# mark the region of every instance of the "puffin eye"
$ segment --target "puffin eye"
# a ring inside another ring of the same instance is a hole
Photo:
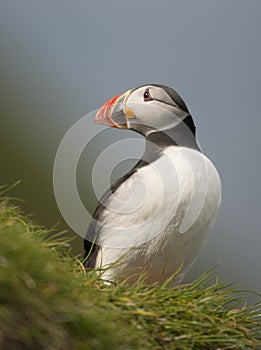
[[[151,96],[148,88],[147,88],[144,93],[143,95],[144,101],[149,101],[153,100],[152,96]]]

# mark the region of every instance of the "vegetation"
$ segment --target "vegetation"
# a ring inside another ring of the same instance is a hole
[[[79,260],[70,254],[69,243],[64,237],[62,233],[58,234],[37,225],[21,214],[20,209],[5,196],[3,187],[0,204],[0,349],[145,349],[258,349],[261,345],[261,327],[260,308],[256,305],[249,306],[243,305],[236,293],[229,286],[214,279],[209,272],[190,284],[170,288],[171,280],[162,286],[148,286],[143,284],[141,279],[135,286],[119,285],[112,287],[104,284],[101,280],[101,273],[85,271]]]

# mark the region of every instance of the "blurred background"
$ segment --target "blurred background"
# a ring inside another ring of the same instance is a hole
[[[10,185],[20,178],[23,182],[10,193],[24,199],[23,208],[27,213],[33,213],[36,221],[49,227],[60,221],[60,229],[68,228],[68,234],[76,236],[63,220],[56,203],[52,183],[53,165],[57,149],[64,135],[74,123],[112,97],[140,84],[149,83],[161,83],[175,88],[185,100],[195,120],[200,145],[219,170],[223,186],[223,199],[217,222],[207,244],[186,279],[188,282],[220,261],[217,271],[221,279],[237,281],[237,286],[261,292],[261,230],[260,226],[261,206],[261,170],[260,159],[261,139],[259,134],[261,126],[260,104],[261,98],[261,2],[257,0],[246,1],[242,0],[218,1],[210,0],[187,1],[156,0],[108,1],[74,1],[60,0],[30,1],[0,0],[0,53],[1,123],[0,132],[1,154],[0,183]],[[122,131],[110,129],[94,145],[85,149],[80,160],[77,175],[79,191],[83,201],[90,211],[95,208],[97,201],[92,189],[91,178],[92,168],[99,145],[107,145],[125,137]],[[132,160],[120,164],[113,173],[114,177],[124,174],[132,164]],[[72,243],[75,254],[82,253],[82,240],[78,238]],[[142,149],[137,149],[137,157],[142,154]],[[92,128],[92,119],[86,128]]]

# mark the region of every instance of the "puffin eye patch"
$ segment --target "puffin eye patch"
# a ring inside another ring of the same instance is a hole
[[[148,101],[152,101],[153,99],[148,88],[147,88],[144,93],[143,96],[145,102]]]

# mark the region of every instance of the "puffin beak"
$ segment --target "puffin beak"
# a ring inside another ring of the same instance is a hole
[[[127,118],[128,120],[130,113],[128,109],[128,113],[124,112],[124,104],[126,99],[129,95],[131,91],[127,91],[127,92],[114,97],[106,102],[99,110],[94,119],[95,123],[101,124],[116,128],[122,128],[124,129],[129,128],[128,127]]]

